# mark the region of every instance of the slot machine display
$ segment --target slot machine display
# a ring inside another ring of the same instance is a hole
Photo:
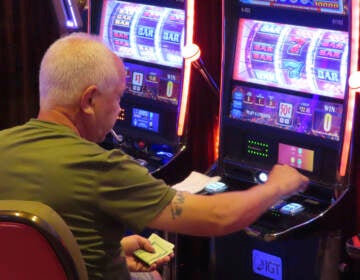
[[[294,273],[296,260],[308,255],[296,273],[304,277],[305,265],[314,266],[318,239],[309,237],[308,241],[282,241],[292,237],[311,235],[323,221],[323,229],[336,230],[348,221],[337,221],[334,217],[324,226],[324,222],[330,214],[338,215],[352,190],[351,165],[351,152],[353,132],[353,118],[355,102],[355,91],[348,86],[349,76],[358,70],[359,24],[359,1],[333,0],[293,0],[223,0],[223,50],[220,118],[220,144],[218,166],[220,175],[231,189],[245,189],[253,185],[265,182],[269,171],[274,164],[278,163],[293,166],[311,179],[307,191],[285,198],[274,205],[242,234],[232,236],[228,241],[216,239],[217,269],[226,274],[222,267],[246,266],[245,279],[262,279],[266,277],[279,280],[290,271]],[[242,253],[228,263],[230,246],[235,247],[237,242]],[[310,273],[306,279],[313,279]]]
[[[124,60],[126,71],[126,80],[127,88],[120,103],[122,110],[113,130],[117,144],[126,152],[154,173],[176,158],[186,147],[186,120],[189,78],[190,74],[191,59],[184,57],[188,46],[192,46],[192,27],[193,15],[187,7],[193,1],[132,1],[102,0],[104,1],[90,1],[90,32],[99,34],[115,53]]]

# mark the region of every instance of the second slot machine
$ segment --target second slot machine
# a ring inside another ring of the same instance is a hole
[[[308,190],[280,200],[244,232],[227,237],[215,239],[216,275],[230,279],[308,279],[326,279],[327,272],[334,277],[338,272],[337,267],[341,252],[341,239],[346,230],[350,231],[355,221],[351,221],[351,198],[354,187],[351,174],[352,157],[353,121],[355,102],[355,91],[348,87],[348,77],[358,69],[359,23],[359,2],[338,0],[330,1],[283,1],[223,0],[223,68],[222,72],[219,173],[231,190],[242,189],[265,182],[272,166],[278,163],[293,166],[311,179]],[[331,255],[327,264],[318,258],[322,253]],[[335,250],[327,251],[332,246]]]

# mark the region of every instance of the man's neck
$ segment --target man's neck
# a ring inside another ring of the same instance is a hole
[[[40,110],[39,115],[38,113],[37,119],[54,123],[66,126],[70,128],[76,133],[80,135],[78,128],[77,129],[75,119],[75,115],[74,113],[62,108],[59,109],[57,108],[49,110]]]

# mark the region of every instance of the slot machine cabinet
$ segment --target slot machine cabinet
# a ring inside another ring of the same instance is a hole
[[[123,59],[126,70],[126,80],[127,88],[120,102],[122,111],[113,129],[115,137],[109,137],[104,146],[121,148],[149,170],[154,176],[164,178],[164,169],[168,168],[187,148],[187,121],[189,86],[191,67],[191,62],[199,57],[200,52],[197,46],[192,43],[193,29],[193,1],[130,1],[105,0],[101,1],[90,1],[89,32],[101,35],[103,39],[117,55]]]
[[[285,1],[223,0],[223,41],[220,120],[220,141],[218,171],[231,190],[242,189],[265,182],[270,168],[277,163],[291,165],[311,179],[307,191],[280,200],[242,233],[214,239],[216,279],[244,279],[334,279],[322,277],[331,271],[334,278],[338,273],[337,266],[343,245],[342,238],[354,229],[354,183],[352,171],[352,158],[355,99],[355,92],[348,84],[349,75],[358,70],[359,24],[359,1]],[[318,257],[322,253],[330,255],[329,259]]]
[[[60,34],[64,34],[78,31],[82,30],[84,24],[80,12],[80,6],[77,1],[73,0],[64,1],[52,0],[52,4],[57,18],[58,26]]]

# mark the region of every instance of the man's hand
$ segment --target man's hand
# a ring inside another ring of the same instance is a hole
[[[302,192],[306,190],[309,182],[309,178],[303,175],[293,167],[286,165],[282,165],[276,164],[273,168],[269,174],[268,181],[267,179],[266,185],[271,186],[276,186],[281,196],[288,196],[298,192]]]
[[[133,252],[138,249],[142,249],[152,253],[155,251],[148,239],[145,238],[139,235],[131,235],[123,238],[120,242],[123,251],[125,255],[127,264],[129,271],[134,272],[147,272],[156,270],[158,266],[160,266],[165,263],[169,262],[174,255],[172,254],[161,259],[157,261],[150,266],[145,264],[133,255]]]

